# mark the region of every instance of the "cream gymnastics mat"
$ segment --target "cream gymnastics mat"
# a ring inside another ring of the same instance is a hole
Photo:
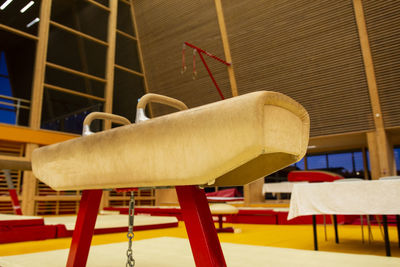
[[[363,255],[291,249],[226,243],[222,243],[222,246],[228,266],[238,267],[249,266],[267,266],[286,267],[301,266],[314,267],[361,266],[377,266],[381,267],[390,266],[400,266],[400,259],[390,257]],[[188,239],[162,237],[157,238],[142,240],[133,243],[133,249],[137,267],[153,267],[158,266],[181,267],[195,266]],[[37,253],[0,257],[0,266],[3,267],[51,267],[65,267],[68,249]],[[92,246],[87,266],[98,267],[125,266],[126,262],[126,256],[127,242]]]
[[[98,215],[96,222],[95,229],[115,228],[120,227],[128,227],[128,215]],[[157,225],[162,224],[177,223],[178,221],[176,217],[160,216],[135,215],[134,220],[134,225],[136,226]],[[51,225],[64,224],[68,230],[74,230],[77,216],[56,216],[54,217],[45,217],[44,219],[45,225]]]
[[[23,220],[36,220],[41,219],[44,217],[36,216],[26,216],[10,214],[0,214],[0,221],[6,221]]]
[[[44,219],[44,225],[56,225],[61,224],[65,225],[67,230],[73,231],[75,227],[75,224],[77,217],[76,215],[70,216],[52,216],[48,217],[32,216],[12,215],[6,214],[0,214],[0,221],[21,221],[21,223],[24,221]],[[95,229],[104,229],[111,228],[128,227],[128,215],[111,214],[105,215],[100,214],[97,217]],[[177,217],[167,216],[159,216],[139,215],[135,215],[134,220],[134,226],[142,226],[161,225],[165,224],[178,223]]]

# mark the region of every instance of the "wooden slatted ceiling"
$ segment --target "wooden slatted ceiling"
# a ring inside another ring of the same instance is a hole
[[[238,1],[230,1],[224,0],[223,5],[234,65],[238,83],[239,94],[260,90],[271,90],[281,92],[292,97],[303,105],[309,112],[311,119],[311,136],[316,136],[374,129],[372,114],[356,25],[351,0],[330,1],[326,0],[312,1],[254,1],[250,0]]]
[[[400,126],[400,36],[400,18],[399,14],[400,6],[400,1],[387,1],[363,0],[364,10],[370,44],[374,65],[383,118],[385,127],[391,127]]]
[[[315,1],[230,1],[224,0],[223,5],[233,60],[240,94],[260,90],[272,90],[284,93],[294,98],[306,107],[311,117],[311,136],[319,136],[340,133],[373,130],[374,126],[357,31],[351,0],[329,1],[325,0]],[[145,67],[148,72],[147,78],[151,92],[165,94],[183,100],[191,107],[220,100],[207,74],[198,59],[197,63],[199,74],[198,80],[191,80],[191,54],[187,51],[188,72],[180,77],[181,43],[186,40],[193,43],[223,58],[222,45],[217,24],[214,1],[199,1],[195,3],[175,0],[166,2],[140,1],[134,2],[142,44]],[[212,69],[225,94],[230,96],[228,80],[225,67],[209,60]],[[155,115],[163,114],[170,110],[155,105]]]
[[[197,54],[196,59],[196,64],[198,75],[196,80],[192,80],[192,49],[186,48],[186,55],[187,71],[181,76],[181,55],[182,45],[185,40],[219,57],[224,58],[223,46],[220,35],[214,1],[210,0],[192,1],[175,0],[163,1],[133,1],[135,9],[145,68],[150,92],[167,95],[184,101],[189,107],[193,107],[220,100],[219,96]],[[205,58],[225,97],[231,97],[229,81],[226,66],[218,62]],[[164,114],[173,110],[160,105],[153,105],[154,116]]]

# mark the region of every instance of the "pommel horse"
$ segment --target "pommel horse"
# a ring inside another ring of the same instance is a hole
[[[89,117],[85,122],[84,131],[90,131],[85,136],[36,149],[32,155],[32,169],[35,176],[55,190],[83,190],[76,226],[73,236],[68,259],[67,266],[85,266],[103,189],[117,188],[176,186],[177,193],[196,266],[226,266],[226,264],[204,191],[201,187],[208,186],[236,186],[246,184],[300,160],[305,154],[309,136],[309,116],[305,109],[295,101],[283,94],[267,91],[259,91],[190,109],[183,103],[171,98],[153,94],[148,94],[141,98],[137,107],[137,123],[123,126],[92,134],[89,128],[91,120],[98,117]],[[144,111],[148,102],[156,102],[169,105],[182,111],[151,119],[146,118]],[[99,117],[113,120],[123,124],[130,123],[125,119],[108,114]]]

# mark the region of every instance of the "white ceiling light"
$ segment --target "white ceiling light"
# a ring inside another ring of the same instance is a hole
[[[26,27],[28,28],[32,26],[41,20],[37,17],[38,18],[36,18],[28,24],[27,25]]]
[[[28,9],[34,4],[34,1],[31,1],[19,11],[22,13],[23,13]]]
[[[310,145],[306,148],[311,149],[316,148],[316,146],[314,145]]]
[[[4,2],[0,7],[1,10],[3,10],[14,0],[8,0]]]

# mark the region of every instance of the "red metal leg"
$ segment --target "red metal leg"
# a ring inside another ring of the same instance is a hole
[[[176,189],[182,213],[190,243],[196,266],[206,266],[211,267],[222,266],[226,266],[226,264],[215,227],[204,191],[197,186],[176,186]]]
[[[84,190],[82,193],[82,197],[80,202],[80,206],[76,223],[74,232],[72,238],[68,259],[67,263],[67,267],[82,267],[86,265],[88,255],[96,221],[100,203],[102,195],[102,190]]]

